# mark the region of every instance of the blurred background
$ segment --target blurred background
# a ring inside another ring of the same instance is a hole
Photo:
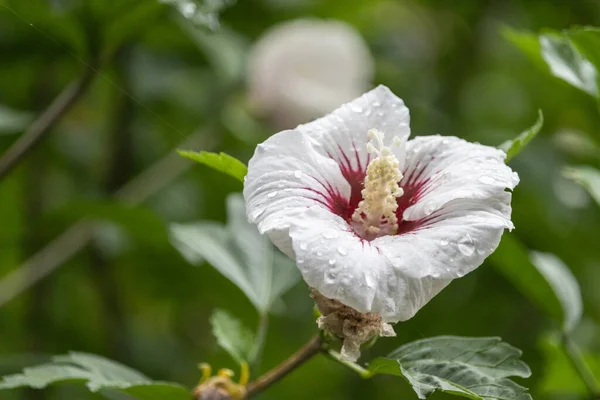
[[[0,374],[13,373],[52,354],[75,350],[97,353],[132,366],[155,378],[194,386],[201,375],[195,365],[201,361],[238,370],[234,361],[216,345],[208,320],[215,307],[226,309],[254,329],[257,313],[241,291],[209,265],[192,266],[169,244],[168,223],[201,220],[226,221],[226,195],[242,190],[238,181],[200,165],[190,163],[175,154],[176,148],[227,152],[247,163],[257,144],[276,132],[321,115],[379,83],[389,86],[410,107],[412,135],[440,133],[496,146],[533,124],[541,108],[546,120],[541,134],[510,164],[522,177],[513,198],[513,234],[529,249],[554,252],[571,268],[581,285],[586,316],[576,331],[576,341],[591,354],[600,354],[600,283],[599,208],[584,189],[561,176],[564,164],[587,164],[600,167],[600,118],[593,98],[544,72],[522,54],[502,33],[505,26],[533,31],[600,24],[600,3],[593,0],[370,1],[350,0],[239,0],[231,5],[208,0],[209,13],[200,14],[184,0],[0,0],[0,157],[69,84],[82,80],[76,102],[44,139],[0,180]],[[409,321],[395,326],[399,337],[379,341],[363,358],[381,355],[407,341],[436,335],[497,336],[521,349],[534,374],[526,383],[535,398],[585,398],[586,394],[565,363],[553,367],[544,337],[555,325],[489,262],[464,278],[454,282]],[[366,399],[416,398],[407,382],[387,376],[363,382],[351,370],[318,356],[261,396],[265,399]],[[283,297],[286,308],[272,317],[260,370],[267,371],[316,333],[312,302],[302,281]],[[80,386],[62,385],[47,390],[0,392],[0,399],[98,399]]]

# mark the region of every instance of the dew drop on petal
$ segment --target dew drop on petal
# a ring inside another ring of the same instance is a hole
[[[338,237],[339,236],[337,232],[333,231],[323,232],[323,237],[327,239],[333,239]]]
[[[432,214],[435,210],[436,209],[435,204],[432,200],[428,200],[425,204],[423,210],[426,216],[428,216]]]
[[[351,110],[358,113],[364,112],[363,111],[362,107],[359,106],[355,104],[351,104]]]
[[[473,240],[469,234],[466,234],[458,243],[458,249],[466,256],[470,256],[474,253],[475,249],[475,244]]]
[[[495,183],[495,178],[494,178],[491,176],[487,175],[483,175],[479,177],[479,182],[481,182],[483,184],[491,185],[491,184]]]
[[[300,178],[302,177],[302,172],[299,170],[295,170],[294,172],[294,176],[299,179]]]
[[[308,247],[307,243],[301,243],[299,247],[300,247],[301,250],[306,250]]]
[[[268,193],[267,197],[269,198],[273,198],[273,197],[277,196],[278,192],[277,191],[273,191],[269,193]]]
[[[329,265],[333,265],[337,262],[336,261],[335,259],[331,259],[328,261]]]
[[[338,247],[338,252],[342,255],[347,255],[348,252],[346,248],[344,247]]]
[[[329,271],[325,273],[325,283],[328,284],[332,284],[336,283],[336,275],[333,271]]]
[[[443,246],[447,246],[449,243],[449,241],[444,239],[440,241],[440,245]]]
[[[251,220],[255,220],[257,218],[265,212],[266,208],[261,208],[256,210],[255,210],[250,213],[250,218]]]

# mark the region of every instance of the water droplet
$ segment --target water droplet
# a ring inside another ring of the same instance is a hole
[[[294,176],[297,178],[301,178],[302,176],[302,172],[299,170],[295,170],[294,172]]]
[[[331,259],[328,261],[329,265],[333,265],[337,262],[336,261],[335,259]]]
[[[267,197],[269,198],[273,198],[273,197],[277,196],[278,192],[277,191],[273,191],[269,193],[268,193]]]
[[[304,263],[304,260],[302,259],[297,259],[296,262],[299,266],[300,265]]]
[[[449,241],[444,239],[440,241],[441,246],[447,246],[449,243]]]
[[[458,243],[458,249],[466,256],[471,256],[475,250],[475,244],[473,240],[469,234],[466,234]]]
[[[347,255],[348,252],[346,248],[342,247],[338,247],[338,252],[342,255]]]
[[[256,210],[255,210],[250,213],[250,218],[251,220],[255,220],[257,218],[265,212],[266,208],[261,208]]]
[[[479,177],[479,182],[490,185],[491,184],[495,183],[495,179],[491,176],[487,175],[483,175]]]
[[[375,279],[370,274],[366,274],[365,276],[366,286],[370,288],[373,288],[375,285]]]
[[[434,201],[430,200],[429,200],[425,203],[424,208],[424,210],[423,210],[426,216],[428,216],[432,214],[435,211],[436,207]]]
[[[337,232],[333,231],[328,231],[323,233],[323,237],[327,239],[333,239],[338,237],[340,235]]]
[[[380,107],[381,105],[381,103],[377,101],[375,102],[374,102],[371,104],[375,107]],[[394,106],[395,106],[395,104],[391,105]]]
[[[299,247],[300,247],[301,250],[306,250],[308,247],[307,243],[301,243]]]
[[[336,276],[335,272],[331,271],[327,271],[325,275],[325,283],[329,284],[333,284],[336,283]]]
[[[351,110],[358,113],[363,112],[363,108],[355,104],[351,104],[350,109],[351,107]]]

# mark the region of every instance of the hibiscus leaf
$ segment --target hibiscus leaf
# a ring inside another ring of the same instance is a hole
[[[541,48],[538,37],[537,35],[531,32],[515,30],[509,27],[503,27],[502,32],[503,36],[514,45],[523,53],[540,69],[549,72],[549,69],[545,61],[541,55]]]
[[[531,252],[530,257],[533,264],[544,277],[552,288],[556,297],[560,303],[563,311],[562,322],[562,328],[565,333],[570,333],[579,323],[583,309],[580,288],[576,279],[571,271],[559,258],[552,254],[536,252]]]
[[[541,129],[543,125],[544,120],[542,111],[538,109],[538,118],[534,125],[523,132],[514,139],[505,142],[498,147],[507,153],[505,162],[507,163],[519,153],[520,153],[527,144],[538,134]]]
[[[24,369],[22,373],[3,377],[0,381],[0,389],[10,389],[24,387],[42,389],[52,384],[64,382],[81,382],[86,384],[90,391],[95,392],[110,389],[131,395],[136,399],[145,400],[157,400],[161,399],[176,400],[189,400],[189,391],[182,386],[173,383],[152,381],[141,373],[123,365],[96,355],[73,352],[66,355],[53,357],[51,362]]]
[[[244,178],[247,173],[247,169],[246,165],[237,159],[227,154],[222,152],[218,154],[210,152],[202,151],[198,152],[178,150],[178,153],[182,156],[208,166],[216,170],[231,176],[243,183]]]
[[[566,167],[563,171],[564,176],[583,186],[589,193],[594,200],[600,205],[600,171],[590,166],[573,166],[569,167]]]
[[[227,312],[223,310],[217,309],[213,313],[210,319],[213,333],[217,340],[218,344],[232,356],[238,363],[249,362],[254,340],[254,334],[237,319]]]
[[[597,76],[597,71],[593,64],[584,56],[567,36],[563,34],[551,33],[540,35],[541,54],[544,59],[550,68],[552,74],[557,77],[595,97],[598,97]]]
[[[509,377],[528,378],[531,374],[529,367],[520,359],[521,351],[495,337],[487,338],[475,338],[448,336],[440,336],[419,340],[403,345],[385,357],[375,359],[369,366],[369,371],[374,374],[390,374],[404,377],[411,385],[419,398],[423,399],[437,391],[475,399],[511,400],[515,399],[522,400],[531,399],[528,389],[513,382]]]
[[[261,308],[257,294],[248,277],[247,271],[242,261],[231,252],[229,234],[223,225],[212,222],[199,222],[188,224],[170,224],[171,242],[187,261],[194,265],[200,265],[206,260],[224,276],[241,289],[256,308]]]
[[[227,226],[213,222],[201,222],[189,224],[172,224],[170,228],[172,243],[189,262],[197,266],[205,260],[242,290],[261,314],[271,312],[282,295],[299,281],[300,277],[298,270],[290,259],[280,254],[267,237],[261,235],[256,227],[247,221],[244,200],[240,194],[232,194],[227,198],[228,220]]]
[[[594,27],[585,27],[581,28],[576,28],[565,31],[565,36],[566,34],[576,46],[581,53],[594,65],[597,72],[600,68],[600,28]]]

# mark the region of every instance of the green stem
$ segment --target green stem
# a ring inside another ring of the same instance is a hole
[[[249,361],[251,365],[255,366],[259,364],[261,359],[269,324],[269,318],[268,313],[264,312],[259,314],[259,318],[257,330],[252,350],[249,356]]]
[[[600,399],[600,388],[596,379],[585,362],[579,349],[575,342],[566,334],[564,334],[562,340],[562,346],[573,367],[578,374],[588,390],[592,399]]]
[[[324,350],[325,355],[332,359],[349,368],[360,375],[362,378],[367,379],[372,377],[373,373],[366,369],[362,367],[358,364],[341,358],[341,354],[331,349]]]

